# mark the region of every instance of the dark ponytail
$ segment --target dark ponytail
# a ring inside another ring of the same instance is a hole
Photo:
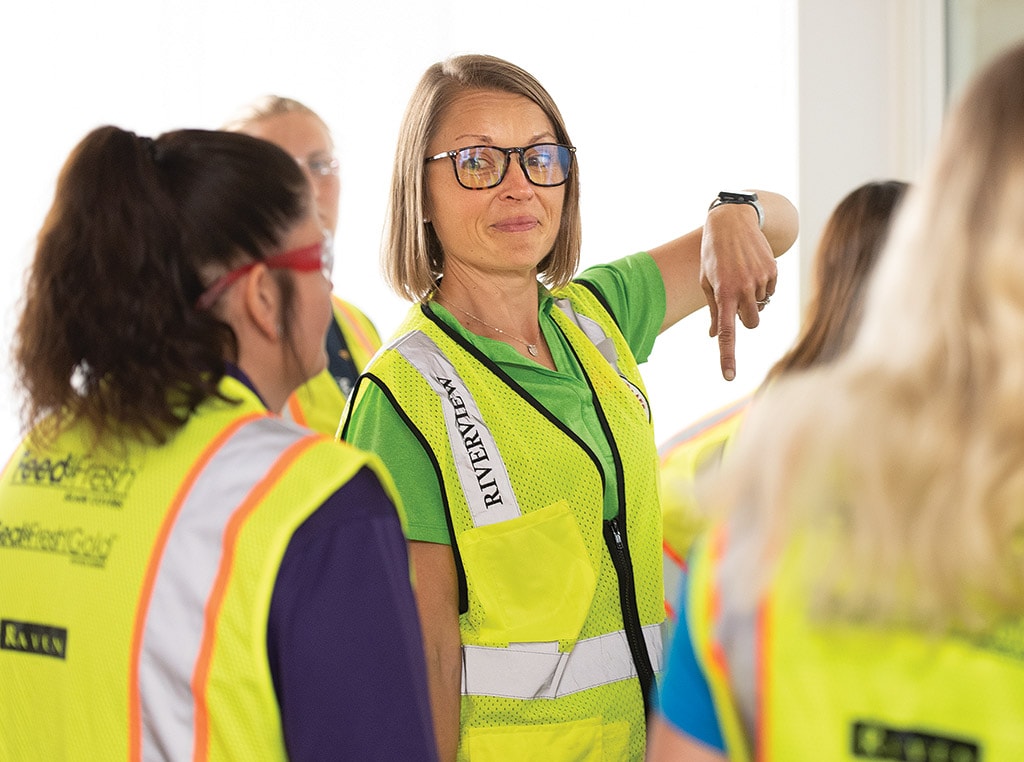
[[[154,140],[111,126],[95,129],[75,148],[61,172],[54,201],[40,233],[14,347],[15,364],[27,396],[23,418],[31,427],[50,415],[55,426],[72,417],[89,421],[98,436],[107,431],[162,442],[207,398],[216,394],[226,359],[235,359],[237,348],[232,330],[212,314],[196,312],[193,305],[204,287],[199,274],[207,266],[229,267],[241,258],[261,258],[277,245],[283,232],[303,215],[308,201],[302,173],[288,155],[268,143],[241,135],[192,129],[168,133]]]

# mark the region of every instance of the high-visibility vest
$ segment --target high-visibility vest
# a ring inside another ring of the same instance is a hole
[[[387,390],[435,460],[453,534],[453,553],[465,583],[465,608],[460,617],[463,658],[460,760],[640,760],[645,748],[645,706],[637,674],[650,678],[662,668],[661,520],[657,502],[656,454],[645,392],[632,354],[610,315],[585,287],[574,285],[557,294],[552,315],[588,378],[617,465],[620,513],[614,522],[603,521],[604,483],[599,460],[582,439],[425,306],[414,308],[393,342],[369,366],[354,394],[353,409],[358,410],[362,384],[373,383]]]
[[[687,611],[695,654],[705,670],[730,760],[802,762],[806,760],[907,760],[965,762],[1024,759],[1024,619],[1011,620],[984,636],[927,634],[904,628],[813,622],[807,615],[808,586],[800,543],[792,544],[766,597],[756,606],[736,607],[733,586],[751,583],[724,577],[721,571],[733,546],[718,527],[698,547],[691,567]]]
[[[266,624],[278,567],[295,530],[332,494],[364,466],[378,470],[377,459],[267,413],[254,393],[234,378],[224,378],[220,390],[239,405],[212,399],[202,404],[186,425],[161,447],[119,442],[94,450],[84,425],[70,428],[42,451],[27,438],[8,463],[0,488],[0,760],[106,759],[283,760],[286,755],[266,647]]]
[[[663,560],[665,587],[665,608],[668,621],[674,624],[677,618],[676,606],[680,600],[686,568],[686,558],[693,541],[706,525],[697,505],[694,490],[697,477],[704,469],[716,466],[725,451],[726,443],[735,433],[752,398],[748,395],[702,419],[678,433],[659,448],[660,459],[661,503],[664,528],[663,549]]]
[[[289,397],[281,414],[306,427],[333,437],[336,432],[348,398],[328,368],[326,368],[301,386]],[[332,294],[334,319],[341,331],[348,352],[357,372],[361,372],[381,345],[381,340],[373,324],[365,314],[353,305]]]

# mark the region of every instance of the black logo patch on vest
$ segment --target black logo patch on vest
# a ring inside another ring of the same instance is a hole
[[[980,744],[973,740],[940,735],[915,729],[891,727],[875,722],[858,722],[851,725],[851,750],[854,757],[867,759],[894,760],[901,762],[929,762],[936,759],[945,762],[978,762],[982,759]]]
[[[63,628],[27,622],[3,619],[0,623],[0,650],[9,650],[35,654],[57,658],[64,660],[66,656],[67,642],[67,630]]]

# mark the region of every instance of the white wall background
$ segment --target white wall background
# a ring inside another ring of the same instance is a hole
[[[937,0],[800,0],[798,17],[799,79],[799,170],[801,226],[803,281],[809,281],[814,248],[824,224],[837,202],[851,189],[870,179],[915,180],[940,128],[945,100],[945,5]]]
[[[615,8],[585,0],[510,7],[456,0],[379,0],[368,4],[314,0],[93,0],[40,0],[0,12],[0,84],[6,97],[0,135],[6,150],[0,196],[0,338],[8,345],[33,239],[51,200],[55,175],[74,144],[92,127],[111,122],[147,135],[179,127],[216,127],[244,102],[267,91],[305,100],[333,126],[342,164],[342,207],[335,278],[338,290],[368,311],[385,334],[395,326],[407,306],[383,287],[376,264],[397,127],[408,96],[426,65],[455,52],[487,52],[508,58],[536,74],[560,104],[577,147],[583,182],[584,266],[658,244],[701,224],[705,209],[719,188],[758,187],[781,191],[796,202],[823,177],[833,177],[814,197],[819,209],[803,229],[804,250],[811,251],[823,216],[855,183],[894,172],[887,160],[864,164],[862,155],[845,155],[844,139],[865,133],[861,123],[889,107],[871,91],[838,83],[814,104],[827,111],[829,102],[856,99],[822,163],[811,169],[800,158],[809,122],[797,98],[807,75],[831,56],[830,41],[859,33],[859,59],[892,54],[891,0],[734,0],[728,3],[640,0]],[[794,337],[799,317],[800,256],[797,248],[781,260],[778,292],[756,332],[739,331],[738,378],[729,385],[720,379],[716,342],[708,338],[706,309],[662,337],[645,372],[654,407],[659,442],[702,415],[753,389]],[[0,448],[9,449],[18,434],[13,381],[7,363],[0,363]],[[824,27],[809,55],[797,51],[817,24]],[[833,29],[827,15],[840,12],[843,23]],[[857,82],[857,66],[841,70]],[[867,77],[891,75],[881,67]]]

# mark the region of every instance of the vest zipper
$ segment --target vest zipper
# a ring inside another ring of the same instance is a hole
[[[604,521],[604,534],[613,564],[617,573],[621,610],[625,632],[642,691],[645,715],[649,717],[656,687],[654,681],[654,672],[643,634],[636,597],[634,576],[627,543],[618,523],[618,517]]]

